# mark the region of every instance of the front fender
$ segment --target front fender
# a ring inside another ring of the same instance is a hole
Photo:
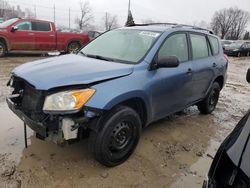
[[[151,105],[150,102],[148,95],[144,91],[138,90],[135,90],[124,93],[115,95],[114,93],[113,93],[109,95],[102,94],[98,95],[98,91],[96,92],[97,96],[94,96],[91,100],[86,103],[86,106],[89,107],[104,110],[106,111],[111,109],[117,105],[129,100],[132,99],[138,98],[142,100],[145,106],[147,114],[148,120],[148,122],[151,118],[151,113],[152,115],[150,108]]]
[[[139,99],[143,102],[146,109],[147,115],[147,120],[150,121],[152,116],[151,109],[152,104],[151,103],[151,92],[149,88],[149,84],[151,79],[151,77],[147,75],[147,70],[145,69],[149,66],[146,64],[141,64],[137,66],[139,67],[134,67],[133,73],[126,76],[95,84],[90,87],[96,90],[96,92],[86,104],[86,106],[92,107],[97,109],[106,110],[110,110],[115,106],[124,102],[131,99]]]

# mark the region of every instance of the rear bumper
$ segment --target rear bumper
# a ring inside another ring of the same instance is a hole
[[[38,122],[35,121],[31,119],[27,116],[20,110],[18,108],[11,100],[12,99],[7,98],[6,101],[8,105],[9,108],[22,120],[34,131],[40,135],[45,138],[48,136],[47,133],[48,132],[47,129],[42,123]]]

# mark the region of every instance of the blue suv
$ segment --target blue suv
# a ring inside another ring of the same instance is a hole
[[[107,166],[115,166],[121,164],[132,154],[138,143],[142,129],[151,123],[193,105],[197,105],[202,114],[209,114],[215,109],[221,90],[225,84],[228,61],[224,55],[219,38],[207,30],[190,26],[170,24],[171,25],[144,25],[122,28],[106,32],[81,49],[77,55],[73,54],[40,60],[22,65],[14,69],[8,85],[14,89],[7,101],[9,108],[31,128],[35,131],[38,138],[54,142],[58,144],[80,140],[87,136],[90,150],[99,162]]]

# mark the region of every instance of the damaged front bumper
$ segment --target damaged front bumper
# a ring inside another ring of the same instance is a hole
[[[13,103],[10,98],[7,98],[6,101],[8,105],[8,106],[20,119],[24,121],[24,123],[28,125],[31,129],[40,135],[45,138],[48,137],[48,133],[47,135],[48,130],[47,129],[42,123],[38,122],[35,121],[30,118],[26,115],[20,110],[19,110],[18,106]]]
[[[27,125],[36,133],[36,137],[43,140],[50,141],[60,145],[67,141],[77,139],[81,140],[83,132],[89,129],[96,129],[95,123],[97,118],[101,115],[101,111],[87,110],[73,114],[57,115],[53,115],[47,114],[47,121],[53,120],[51,123],[48,123],[36,121],[31,118],[22,111],[21,108],[12,101],[11,98],[7,98],[6,101],[10,109]]]

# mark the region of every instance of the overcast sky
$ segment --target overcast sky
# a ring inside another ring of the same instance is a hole
[[[174,22],[186,24],[191,24],[199,22],[203,20],[209,23],[215,11],[220,9],[238,6],[240,8],[250,12],[250,0],[131,0],[131,9],[134,19],[139,24],[142,20],[149,19],[161,22]],[[68,9],[71,8],[71,25],[73,25],[75,18],[79,12],[79,0],[6,0],[13,5],[20,4],[22,8],[30,7],[34,11],[34,5],[36,5],[37,18],[42,19],[53,20],[53,9],[54,3],[56,8],[56,20],[57,24],[62,25],[68,25],[69,21],[68,14]],[[96,25],[101,25],[102,18],[106,12],[113,14],[118,16],[119,22],[122,26],[125,23],[127,15],[128,5],[128,0],[89,0],[90,4],[92,8],[95,19]]]

